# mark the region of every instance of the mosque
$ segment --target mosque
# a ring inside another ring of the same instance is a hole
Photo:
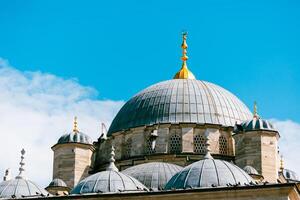
[[[279,200],[286,199],[300,199],[300,183],[297,174],[291,170],[285,169],[278,148],[278,141],[281,135],[272,124],[258,115],[256,103],[252,114],[245,104],[229,91],[215,84],[205,81],[197,80],[187,66],[187,34],[184,32],[182,46],[182,67],[175,75],[173,79],[160,82],[149,87],[138,93],[125,103],[112,122],[108,130],[103,132],[97,141],[92,141],[90,137],[79,130],[76,117],[74,121],[74,128],[71,132],[61,136],[51,148],[54,154],[53,163],[53,181],[44,189],[39,186],[24,176],[24,163],[25,149],[21,153],[20,171],[17,177],[11,177],[9,170],[6,171],[3,180],[0,184],[0,199],[61,199],[114,200],[119,199],[136,200],[145,199],[149,200],[218,199],[234,199],[238,200],[261,199]]]

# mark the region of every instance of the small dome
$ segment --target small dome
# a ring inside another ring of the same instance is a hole
[[[234,132],[246,132],[250,131],[263,130],[276,131],[273,126],[269,121],[262,119],[259,117],[253,117],[253,119],[251,120],[246,121],[241,123],[240,125],[236,125],[234,129]]]
[[[90,176],[79,182],[79,184],[69,193],[72,194],[97,193],[112,193],[119,192],[134,191],[138,191],[149,190],[144,185],[134,178],[117,171],[111,170],[109,171],[102,171]]]
[[[45,190],[34,183],[32,181],[21,178],[18,178],[10,180],[1,182],[0,185],[0,198],[16,198],[29,197],[33,197],[46,196],[50,194]]]
[[[124,170],[122,172],[135,178],[145,185],[145,186],[154,190],[159,190],[163,189],[166,184],[172,177],[174,175],[178,172],[184,168],[181,167],[173,164],[160,162],[152,162],[150,163],[146,163],[134,166]]]
[[[207,158],[196,162],[184,168],[179,172],[171,178],[171,180],[166,184],[165,190],[178,189],[192,188],[209,187],[213,187],[233,185],[247,185],[254,181],[248,174],[237,166],[233,164],[223,160],[214,159],[210,158]]]
[[[81,132],[72,132],[61,136],[58,141],[57,144],[72,143],[77,143],[88,144],[92,144],[92,139],[87,135]]]
[[[48,187],[67,187],[66,183],[62,180],[58,178],[54,179],[50,182],[50,183]]]
[[[283,169],[283,175],[288,182],[296,182],[300,181],[299,177],[296,172],[293,171],[288,169]]]
[[[141,191],[148,191],[147,187],[134,178],[128,175],[122,173],[117,170],[119,169],[115,166],[114,161],[115,163],[114,155],[115,157],[114,148],[115,147],[112,147],[111,152],[111,157],[109,161],[110,162],[106,170],[106,171],[99,172],[88,177],[79,182],[79,184],[75,186],[75,188],[69,193],[72,194],[97,193],[114,193],[118,192]]]
[[[259,174],[255,168],[251,166],[248,165],[243,168],[243,169],[247,174],[252,175],[259,175]]]
[[[74,120],[74,124],[73,131],[67,134],[61,136],[58,141],[57,144],[74,143],[91,144],[92,144],[92,139],[87,135],[83,133],[78,130],[78,125],[77,118],[75,115]]]

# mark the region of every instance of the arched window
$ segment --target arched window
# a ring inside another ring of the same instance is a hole
[[[153,143],[154,143],[156,138],[150,136],[150,138],[149,136],[147,140],[146,143],[147,141],[146,146],[146,153],[148,154],[152,154],[156,152],[155,147]]]
[[[194,138],[194,151],[195,153],[204,154],[206,153],[205,138],[203,135],[195,135]]]
[[[181,145],[182,147],[181,141],[181,137],[177,134],[175,134],[170,137],[169,145],[170,153],[181,153]]]
[[[130,138],[126,140],[124,147],[124,156],[125,158],[129,158],[131,154],[132,146],[132,139]]]
[[[223,155],[228,155],[228,144],[227,140],[225,136],[220,136],[219,139],[219,153]]]

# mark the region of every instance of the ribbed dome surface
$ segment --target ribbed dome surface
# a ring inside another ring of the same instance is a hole
[[[172,80],[164,81],[151,86],[142,91],[130,99],[121,109],[113,121],[108,132],[109,135],[115,132],[135,127],[160,123],[198,123],[202,124],[206,123],[215,124],[219,124],[225,126],[233,126],[237,122],[239,123],[243,121],[251,119],[252,115],[249,110],[238,98],[228,91],[217,85],[205,81],[186,79],[174,79]]]
[[[258,117],[259,118],[254,117],[252,120],[246,121],[242,123],[241,124],[242,131],[241,129],[240,131],[248,132],[247,131],[264,130],[270,130],[274,131],[275,130],[273,126],[269,121],[262,119]]]
[[[178,172],[184,168],[181,167],[173,164],[160,162],[152,162],[150,163],[146,163],[134,166],[124,170],[123,173],[133,177],[135,178],[145,185],[145,186],[154,190],[162,190],[166,184],[172,177],[174,175]]]
[[[0,185],[0,198],[19,198],[33,196],[40,197],[43,195],[47,196],[49,193],[45,190],[34,183],[32,181],[21,178],[17,179],[14,179],[6,181],[1,182]]]
[[[144,185],[134,178],[117,171],[109,170],[111,171],[102,171],[90,176],[79,182],[79,184],[69,193],[72,194],[95,193],[109,193],[135,191],[139,191],[148,190]]]
[[[58,141],[57,144],[72,143],[79,143],[88,144],[92,144],[92,139],[87,135],[81,132],[72,132],[61,136]]]
[[[57,178],[55,179],[54,179],[50,182],[49,187],[67,187],[66,183],[62,180]]]
[[[239,184],[242,186],[249,183],[254,181],[247,173],[235,165],[223,160],[208,159],[204,159],[194,163],[186,167],[171,178],[171,179],[167,184],[165,188],[166,190],[175,189],[195,188],[206,187],[210,187],[227,186],[227,184],[235,185]]]
[[[297,173],[291,170],[287,169],[283,169],[283,175],[290,183],[290,181],[292,182],[296,181],[295,182],[297,181],[300,182],[299,175],[298,177]]]

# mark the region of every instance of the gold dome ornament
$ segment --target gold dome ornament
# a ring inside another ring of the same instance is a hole
[[[187,54],[187,50],[188,46],[186,42],[187,36],[187,32],[182,33],[183,41],[181,46],[183,55],[182,54],[181,60],[183,61],[181,69],[175,74],[174,79],[196,79],[192,72],[188,69],[187,64],[188,57]]]
[[[78,133],[79,132],[78,127],[77,116],[75,116],[74,119],[73,131],[74,133]]]

